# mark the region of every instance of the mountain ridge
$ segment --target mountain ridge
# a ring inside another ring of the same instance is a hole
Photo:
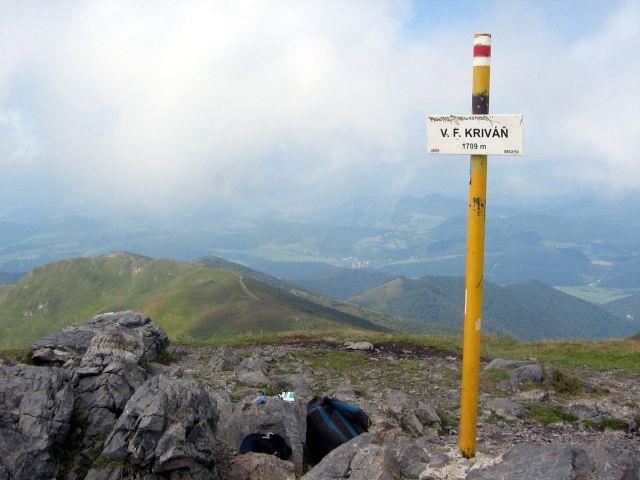
[[[153,316],[173,337],[206,339],[252,332],[348,329],[378,331],[389,331],[387,327],[376,324],[366,319],[322,305],[260,281],[250,276],[242,276],[229,269],[208,268],[201,265],[164,259],[154,260],[139,256],[120,253],[98,257],[79,258],[47,264],[32,271],[0,298],[0,344],[4,347],[22,347],[37,338],[70,324],[77,324],[85,321],[97,312],[136,309]]]
[[[485,280],[483,315],[483,328],[487,332],[514,336],[523,340],[558,339],[574,338],[597,339],[616,337],[628,337],[640,330],[640,322],[636,320],[626,320],[615,316],[598,306],[564,293],[539,281],[532,280],[524,283],[502,287]],[[464,317],[464,277],[450,277],[426,276],[419,279],[397,278],[346,300],[361,306],[426,323],[437,321],[450,326],[461,325]]]

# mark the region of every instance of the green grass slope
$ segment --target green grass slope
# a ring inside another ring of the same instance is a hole
[[[261,282],[271,286],[287,290],[293,290],[300,289],[301,286],[254,269],[242,264],[219,257],[213,256],[197,259],[193,264],[197,266],[200,266],[211,269],[225,269],[234,271],[251,277]]]
[[[483,321],[483,329],[488,332],[510,335],[525,340],[576,338],[593,339],[627,337],[640,329],[640,322],[621,319],[609,313],[600,307],[559,291],[540,282],[532,281],[522,284],[502,287],[486,282]],[[450,326],[460,328],[463,322],[464,310],[464,279],[455,277],[428,277],[415,280],[399,278],[351,298],[347,301],[364,307],[426,323],[440,323]]]
[[[12,285],[0,285],[0,301],[7,295],[12,288]]]
[[[459,335],[461,330],[436,323],[426,324],[368,309],[352,304],[336,300],[323,289],[310,288],[318,285],[306,285],[301,282],[284,280],[267,274],[238,263],[218,257],[207,257],[198,260],[193,264],[210,268],[222,268],[234,271],[240,274],[248,276],[268,285],[285,290],[299,298],[308,300],[312,303],[352,316],[365,319],[382,328],[400,332],[418,334],[438,334]],[[325,271],[334,279],[345,286],[349,278],[354,279],[351,273],[355,270],[347,269],[334,269]],[[384,273],[372,276],[366,275],[356,275],[356,278],[363,278],[368,279],[377,278],[372,282],[375,286],[392,278]],[[358,287],[358,292],[366,288]]]
[[[132,309],[148,314],[174,338],[195,338],[203,340],[225,336],[250,333],[321,330],[333,331],[346,329],[384,331],[388,329],[362,318],[326,307],[228,269],[208,268],[199,264],[190,264],[169,260],[156,260],[128,254],[111,254],[96,258],[80,258],[45,265],[28,274],[0,300],[0,348],[21,348],[43,336],[67,325],[83,323],[98,312]]]

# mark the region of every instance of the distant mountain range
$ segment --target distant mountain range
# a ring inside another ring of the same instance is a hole
[[[640,330],[640,319],[622,318],[616,316],[599,306],[579,299],[537,281],[530,281],[525,283],[503,287],[485,281],[484,296],[483,330],[488,332],[511,335],[524,340],[572,338],[600,339],[614,337],[629,337]],[[348,299],[347,301],[371,309],[425,323],[436,322],[451,326],[459,326],[464,316],[464,278],[427,276],[419,279],[397,278]]]
[[[150,314],[174,338],[205,340],[250,333],[289,331],[334,331],[358,330],[448,334],[459,334],[463,323],[464,279],[455,277],[391,278],[380,271],[337,269],[317,273],[298,281],[284,280],[219,257],[210,257],[191,262],[159,260],[128,253],[111,253],[98,257],[73,259],[44,265],[24,276],[17,285],[0,287],[0,348],[24,347],[34,340],[67,325],[82,323],[98,312],[133,309]],[[605,306],[610,310],[563,293],[540,282],[532,281],[505,287],[486,282],[483,327],[486,332],[510,335],[527,340],[550,338],[584,338],[591,339],[631,336],[640,330],[640,319],[636,316],[615,316],[627,311],[622,302],[631,302],[632,296]]]
[[[186,261],[213,255],[236,261],[276,277],[298,280],[331,268],[372,269],[389,275],[419,278],[428,275],[464,276],[467,201],[438,194],[422,197],[398,196],[376,196],[358,197],[334,206],[320,206],[314,211],[282,211],[258,205],[240,207],[221,203],[179,214],[100,217],[78,215],[66,210],[18,210],[0,217],[0,271],[24,272],[53,261],[75,257],[99,255],[114,250],[134,251],[155,258],[171,258]],[[593,286],[603,288],[640,289],[640,209],[633,198],[609,200],[586,198],[506,207],[491,204],[488,208],[485,275],[487,280],[502,285],[522,282],[532,278],[554,286]]]

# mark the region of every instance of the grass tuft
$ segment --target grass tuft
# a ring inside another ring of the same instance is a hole
[[[455,428],[459,423],[459,419],[455,418],[448,414],[449,413],[442,409],[437,409],[436,412],[440,418],[442,423],[443,428],[447,429],[450,428]]]
[[[571,423],[575,423],[578,421],[578,417],[564,412],[562,405],[531,405],[527,407],[528,412],[527,416],[544,424],[549,424],[562,422]]]
[[[490,415],[488,416],[487,421],[490,423],[511,423],[510,420],[494,411],[491,411]]]
[[[165,350],[157,354],[153,361],[155,363],[166,365],[179,362],[181,357],[177,355],[166,350]]]
[[[575,376],[567,374],[556,368],[553,373],[552,381],[552,385],[558,393],[562,394],[577,395],[581,390],[583,386],[583,381],[579,378]]]
[[[589,429],[594,430],[601,431],[608,430],[629,431],[629,425],[626,421],[612,417],[606,416],[599,422],[595,422],[588,419],[583,422],[584,426]]]

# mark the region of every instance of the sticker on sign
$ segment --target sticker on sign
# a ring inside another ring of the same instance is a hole
[[[512,115],[436,115],[427,117],[427,145],[429,153],[446,154],[513,155],[523,155],[523,117],[521,113]]]

